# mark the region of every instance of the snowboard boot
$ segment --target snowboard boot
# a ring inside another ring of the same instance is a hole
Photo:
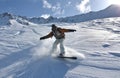
[[[65,52],[63,52],[58,55],[60,56],[64,56],[65,54]]]

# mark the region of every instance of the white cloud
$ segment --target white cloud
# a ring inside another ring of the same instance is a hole
[[[59,15],[64,14],[64,10],[59,10],[55,12],[54,11],[54,15]]]
[[[69,0],[68,5],[71,5],[71,2]]]
[[[52,8],[52,11],[55,11],[60,9],[61,8],[59,3],[57,3],[55,7],[54,5]]]
[[[43,0],[43,8],[47,8],[51,10],[53,13],[53,15],[60,15],[64,13],[64,11],[61,7],[61,4],[60,3],[56,3],[54,6],[47,1],[48,0]]]
[[[71,6],[72,3],[70,1],[64,6],[67,7]]]
[[[62,10],[60,3],[57,3],[56,5],[52,7],[52,11],[54,12],[54,15],[60,15],[64,13],[64,10]]]
[[[43,0],[43,7],[46,8],[52,8],[52,5],[50,3],[49,4],[47,0]]]
[[[44,18],[46,19],[50,17],[50,15],[48,14],[44,14],[40,16]]]
[[[76,6],[77,10],[81,12],[81,13],[85,13],[91,11],[91,8],[89,3],[91,2],[88,0],[82,0],[81,3],[80,3],[77,5]]]

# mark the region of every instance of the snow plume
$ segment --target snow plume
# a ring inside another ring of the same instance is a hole
[[[41,41],[39,45],[36,46],[32,49],[31,50],[33,57],[35,60],[41,58],[45,57],[50,55],[51,47],[52,47],[52,43],[51,39],[46,39],[48,40]],[[50,44],[50,42],[51,42],[51,43]]]
[[[82,0],[81,3],[80,3],[77,5],[76,6],[77,10],[83,13],[85,13],[91,11],[91,8],[89,4],[91,2],[88,0]]]
[[[65,47],[66,51],[66,55],[69,56],[75,56],[80,60],[82,60],[86,58],[84,54],[82,53],[80,53],[75,50],[68,47]]]

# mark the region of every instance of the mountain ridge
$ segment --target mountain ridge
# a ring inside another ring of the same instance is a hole
[[[102,10],[94,12],[92,11],[90,12],[85,14],[81,14],[73,16],[66,17],[62,18],[64,17],[59,18],[53,17],[51,16],[46,19],[42,17],[31,17],[30,19],[30,17],[15,15],[11,14],[6,12],[7,13],[0,14],[0,22],[1,20],[0,25],[11,25],[10,20],[14,20],[13,19],[20,23],[21,24],[25,25],[29,25],[29,22],[36,23],[36,24],[51,23],[59,22],[74,23],[83,22],[96,19],[108,18],[113,17],[120,17],[120,6],[118,5],[111,5],[106,8]]]

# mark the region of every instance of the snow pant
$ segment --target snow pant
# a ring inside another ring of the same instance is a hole
[[[53,53],[57,51],[57,47],[59,43],[60,45],[59,44],[60,49],[60,53],[64,54],[65,52],[64,45],[63,44],[64,38],[60,39],[56,39],[53,45],[52,50]]]

